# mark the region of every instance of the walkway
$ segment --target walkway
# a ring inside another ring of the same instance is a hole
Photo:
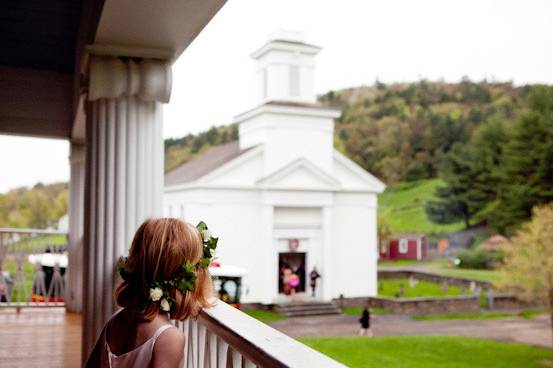
[[[79,314],[65,313],[65,308],[47,309],[38,308],[34,309],[21,309],[19,314],[12,309],[0,309],[0,367],[5,368],[23,367],[27,368],[42,367],[80,367],[81,335],[81,320]]]
[[[530,319],[518,318],[519,317],[483,320],[454,320],[432,321],[416,321],[407,316],[393,315],[378,315],[373,317],[373,329],[375,336],[414,335],[460,336],[493,339],[503,341],[524,343],[546,347],[552,347],[551,326],[547,315],[540,315]],[[289,335],[297,337],[304,336],[341,336],[356,335],[359,329],[358,316],[321,316],[320,317],[298,318],[292,318],[270,324],[275,328]]]

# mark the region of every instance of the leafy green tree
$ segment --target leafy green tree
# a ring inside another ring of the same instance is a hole
[[[447,186],[438,188],[436,192],[436,196],[439,200],[427,202],[425,209],[428,217],[431,221],[443,224],[451,223],[462,219],[468,229],[470,225],[470,218],[481,208],[469,206],[469,200],[471,200],[470,188],[473,175],[473,167],[476,155],[470,146],[463,145],[459,143],[453,146],[449,153],[445,156],[442,171],[442,178],[445,182]]]
[[[517,294],[520,298],[534,303],[541,302],[548,306],[552,330],[553,328],[553,202],[545,205],[534,207],[531,221],[522,227],[511,240],[504,248],[505,254],[502,283],[504,287]]]
[[[438,189],[436,194],[439,199],[428,203],[426,209],[428,217],[433,221],[439,223],[451,223],[463,219],[466,227],[470,226],[472,218],[476,216],[479,221],[486,221],[486,217],[481,214],[489,211],[497,197],[497,186],[500,181],[499,172],[503,148],[507,139],[507,134],[503,122],[492,120],[476,129],[471,140],[468,144],[456,143],[444,158],[441,175],[447,186]]]
[[[511,130],[511,134],[502,154],[499,176],[500,180],[496,210],[490,214],[490,221],[494,226],[503,231],[515,228],[519,224],[530,217],[532,208],[536,205],[553,201],[553,88],[543,86],[534,89],[529,98],[529,110],[517,122]]]

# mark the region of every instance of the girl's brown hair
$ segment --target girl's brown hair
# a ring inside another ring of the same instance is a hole
[[[124,269],[131,276],[130,280],[124,280],[117,288],[115,292],[115,299],[118,305],[128,309],[130,313],[142,321],[152,321],[160,311],[159,303],[155,303],[149,300],[149,286],[156,281],[173,279],[187,260],[196,265],[202,256],[203,248],[202,236],[195,227],[178,219],[166,218],[146,220],[139,228],[134,237]],[[173,287],[166,290],[175,301],[171,306],[170,319],[183,320],[190,316],[196,317],[201,309],[210,305],[208,300],[212,295],[211,276],[206,268],[197,267],[194,291],[183,292]]]

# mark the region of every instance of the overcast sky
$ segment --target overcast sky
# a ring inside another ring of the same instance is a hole
[[[415,81],[420,79],[457,81],[465,75],[474,80],[488,79],[500,81],[513,80],[516,84],[535,83],[553,83],[553,1],[429,0],[380,0],[230,0],[214,18],[175,64],[172,97],[165,109],[164,137],[177,137],[231,122],[233,116],[253,106],[256,100],[254,63],[248,55],[264,43],[268,34],[277,29],[302,30],[307,41],[324,48],[317,58],[316,89],[320,94],[332,89],[375,83],[376,79],[385,82]],[[39,181],[48,183],[68,179],[68,143],[61,141],[0,136],[0,192],[22,185],[31,185]]]

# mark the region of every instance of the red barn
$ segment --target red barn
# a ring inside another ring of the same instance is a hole
[[[402,259],[421,260],[427,256],[427,239],[425,234],[413,233],[404,233],[402,234],[396,234],[386,247],[382,247],[380,250],[380,259],[385,260],[397,260]]]

